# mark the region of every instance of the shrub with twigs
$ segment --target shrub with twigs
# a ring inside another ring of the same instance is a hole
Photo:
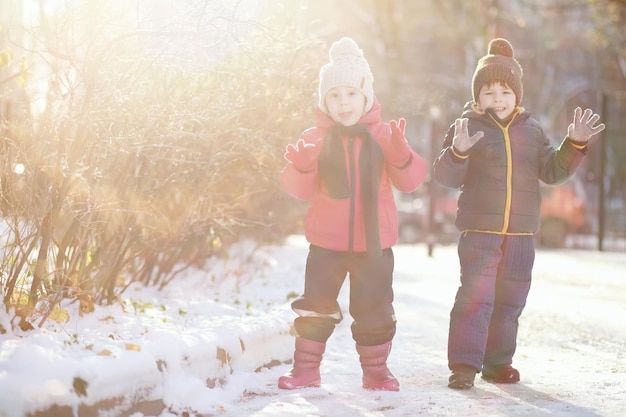
[[[262,33],[237,48],[228,47],[218,60],[188,58],[208,53],[203,47],[190,47],[200,34],[188,31],[184,37],[159,34],[159,39],[186,48],[180,60],[166,58],[152,47],[156,33],[132,31],[91,43],[90,48],[71,49],[73,45],[52,44],[52,35],[39,37],[46,52],[43,56],[30,55],[36,68],[45,75],[45,106],[36,112],[25,112],[23,117],[5,117],[2,130],[2,204],[3,226],[0,244],[0,282],[6,309],[15,307],[23,327],[36,320],[39,325],[57,313],[63,301],[79,301],[82,312],[93,310],[93,303],[114,303],[129,283],[135,281],[163,287],[172,281],[184,268],[202,265],[210,256],[219,256],[228,244],[248,236],[260,242],[273,242],[292,232],[303,207],[282,195],[277,177],[284,164],[283,149],[313,116],[317,72],[321,46],[287,28],[283,34]]]

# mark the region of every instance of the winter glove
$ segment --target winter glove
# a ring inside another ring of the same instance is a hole
[[[605,129],[605,125],[602,123],[596,126],[593,126],[599,121],[600,117],[598,114],[594,114],[591,109],[586,109],[583,114],[582,108],[577,107],[574,112],[574,118],[572,123],[568,127],[568,137],[573,141],[578,143],[585,144],[589,141],[590,137],[600,132]]]
[[[284,158],[291,163],[292,163],[297,170],[303,173],[311,172],[315,170],[319,153],[321,149],[321,138],[315,143],[305,143],[304,139],[299,139],[294,147],[294,144],[287,144],[286,151],[284,154]]]
[[[473,136],[470,137],[468,131],[468,118],[459,118],[455,120],[455,126],[454,135],[452,143],[453,145],[453,149],[457,155],[465,155],[474,144],[484,136],[484,132],[480,131],[476,132]]]
[[[394,166],[397,167],[402,167],[408,163],[411,157],[411,151],[408,143],[404,135],[406,122],[402,117],[397,123],[395,120],[390,121],[391,135],[389,141],[383,144],[383,152],[386,160]]]

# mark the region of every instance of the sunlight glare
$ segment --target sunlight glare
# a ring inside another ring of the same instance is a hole
[[[25,168],[24,164],[20,163],[16,163],[13,168],[13,172],[19,175],[20,175],[24,174],[25,170]]]

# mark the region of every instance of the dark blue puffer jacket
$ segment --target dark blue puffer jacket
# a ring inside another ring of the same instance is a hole
[[[496,116],[491,113],[481,111],[469,103],[462,116],[469,119],[468,126],[469,136],[474,135],[478,131],[483,131],[484,135],[468,152],[468,158],[461,159],[452,150],[452,141],[454,134],[454,124],[448,129],[440,154],[434,163],[434,179],[447,188],[460,188],[456,224],[459,231],[478,231],[503,234],[533,234],[539,230],[541,197],[539,181],[549,184],[562,183],[571,177],[588,152],[584,144],[578,144],[566,137],[557,150],[553,147],[537,121],[522,108],[517,108],[506,125]]]

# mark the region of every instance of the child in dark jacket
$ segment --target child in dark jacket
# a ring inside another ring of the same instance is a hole
[[[427,164],[409,145],[404,135],[405,120],[381,122],[381,107],[373,93],[373,78],[369,66],[357,44],[351,38],[343,38],[330,46],[330,63],[321,68],[319,79],[319,100],[316,125],[304,131],[295,145],[288,145],[285,155],[288,163],[281,175],[281,183],[285,191],[296,198],[309,201],[305,222],[305,236],[310,244],[305,273],[303,295],[291,304],[298,317],[294,321],[296,336],[293,370],[279,379],[278,386],[284,389],[293,389],[320,385],[320,364],[327,340],[343,317],[337,299],[346,276],[350,277],[350,314],[353,319],[351,329],[363,372],[362,380],[364,388],[397,391],[400,385],[386,364],[397,326],[392,303],[393,299],[392,280],[394,261],[392,249],[398,238],[398,221],[392,186],[404,192],[412,192],[424,182],[427,174]]]
[[[525,305],[530,286],[535,253],[533,235],[539,229],[541,196],[539,181],[549,184],[559,184],[571,177],[586,155],[589,138],[604,129],[604,124],[597,124],[599,116],[588,109],[577,108],[565,138],[557,149],[553,148],[538,123],[520,104],[523,95],[522,68],[513,56],[513,48],[507,40],[499,38],[490,42],[487,55],[479,60],[472,82],[473,102],[468,103],[463,114],[447,132],[440,154],[434,163],[434,179],[445,187],[460,188],[456,225],[461,232],[458,247],[461,272],[460,284],[450,315],[448,347],[448,366],[452,372],[448,386],[455,389],[472,388],[477,373],[482,371],[482,379],[498,383],[514,383],[520,380],[519,371],[511,366],[516,347],[519,318]]]

